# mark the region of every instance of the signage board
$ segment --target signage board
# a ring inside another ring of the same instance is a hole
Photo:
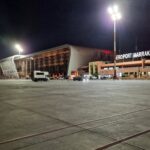
[[[150,56],[150,50],[148,51],[144,51],[132,53],[122,54],[120,55],[116,55],[116,60],[130,59],[137,58]]]

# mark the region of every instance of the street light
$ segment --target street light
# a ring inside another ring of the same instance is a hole
[[[23,49],[19,44],[15,44],[15,47],[18,51],[20,56],[21,52],[23,52]]]
[[[119,11],[119,7],[116,5],[112,6],[114,7],[109,7],[108,9],[108,13],[109,13],[114,23],[114,79],[118,78],[117,77],[116,72],[116,23],[118,19],[119,21],[122,17],[120,12]]]

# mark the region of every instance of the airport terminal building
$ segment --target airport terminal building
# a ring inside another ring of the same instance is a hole
[[[92,48],[88,48],[66,44],[64,45],[52,48],[38,52],[27,55],[17,55],[5,58],[0,60],[0,78],[6,79],[9,78],[17,78],[15,79],[24,78],[30,78],[32,71],[36,70],[45,71],[49,71],[49,76],[53,78],[70,76],[74,72],[78,71],[80,73],[88,73],[92,75],[109,76],[113,76],[114,72],[113,51],[109,50],[98,49]],[[123,54],[116,56],[116,66],[117,76],[121,78],[123,77],[132,78],[150,78],[150,50],[146,50],[148,51],[143,51],[139,52]]]
[[[132,53],[123,54],[119,55],[116,56],[116,68],[117,76],[121,78],[123,77],[126,78],[150,78],[150,50],[146,50],[148,51],[143,51]],[[114,74],[114,63],[108,63],[101,61],[98,61],[94,62],[90,62],[89,65],[89,72],[90,74],[97,73],[102,76],[113,76]],[[97,68],[97,70],[94,69]]]
[[[64,45],[52,48],[38,52],[27,55],[17,55],[6,58],[0,60],[0,78],[30,78],[31,73],[33,70],[48,71],[51,77],[52,76],[70,76],[72,71],[76,70],[81,67],[86,65],[90,62],[95,61],[99,61],[99,60],[107,62],[112,62],[113,58],[113,52],[109,50],[103,50],[92,48],[88,48],[70,45],[66,44]]]

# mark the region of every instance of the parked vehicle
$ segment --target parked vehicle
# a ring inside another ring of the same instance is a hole
[[[32,81],[36,81],[34,82],[39,81],[48,81],[49,80],[48,75],[50,74],[46,71],[33,71],[31,75],[31,77]]]
[[[94,80],[99,79],[95,76],[91,75],[90,78],[90,80]]]
[[[113,79],[113,76],[111,75],[104,75],[99,78],[102,80]]]
[[[73,81],[82,81],[84,79],[80,76],[77,76],[73,78]]]

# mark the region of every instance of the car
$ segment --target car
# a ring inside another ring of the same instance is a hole
[[[84,79],[80,76],[77,76],[73,78],[73,81],[82,81]]]
[[[99,79],[104,80],[109,79],[105,76],[103,76]]]
[[[113,79],[113,76],[111,75],[104,75],[99,78],[102,80]]]
[[[92,75],[91,77],[90,75],[90,80],[94,80],[99,79],[97,77]]]
[[[59,77],[58,80],[64,80],[64,77]]]

